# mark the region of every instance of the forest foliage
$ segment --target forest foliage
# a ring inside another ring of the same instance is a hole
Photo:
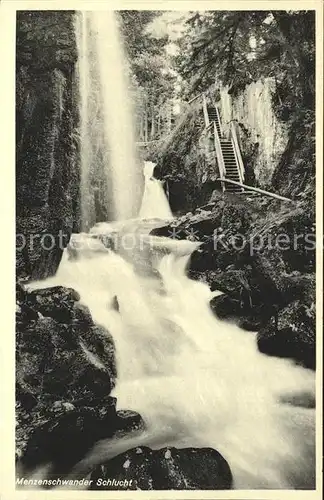
[[[168,42],[168,35],[158,37],[152,36],[148,29],[151,22],[161,14],[157,11],[124,10],[119,12],[121,32],[123,36],[125,48],[131,67],[132,81],[135,91],[138,133],[139,139],[145,142],[156,139],[170,130],[172,121],[171,110],[171,103],[174,91],[174,81],[175,77],[170,66],[171,62],[166,49]]]
[[[291,196],[302,196],[302,191],[315,190],[315,11],[201,11],[188,13],[182,36],[174,42],[179,49],[171,59],[172,66],[178,76],[177,81],[182,84],[173,92],[183,103],[202,93],[215,92],[220,86],[227,87],[230,94],[234,97],[241,95],[250,83],[271,78],[274,83],[272,102],[274,112],[278,120],[286,124],[288,132],[288,141],[286,149],[279,164],[274,167],[273,188]],[[157,153],[164,155],[165,142]],[[172,149],[172,142],[168,136],[167,142]],[[178,138],[179,132],[176,127],[175,133]]]

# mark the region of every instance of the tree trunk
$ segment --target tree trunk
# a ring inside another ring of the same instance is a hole
[[[154,140],[155,134],[155,120],[154,111],[154,107],[152,104],[151,111],[151,135],[150,133],[151,140]]]

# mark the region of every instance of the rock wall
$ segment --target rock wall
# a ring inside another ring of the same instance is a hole
[[[227,87],[220,88],[220,98],[219,105],[222,123],[224,131],[228,131],[231,120],[236,120],[239,125],[239,135],[242,147],[242,154],[247,169],[253,172],[257,184],[263,187],[267,187],[271,184],[272,176],[278,163],[287,145],[288,139],[288,127],[282,122],[278,120],[274,112],[272,100],[272,95],[274,91],[274,81],[270,78],[263,81],[259,80],[248,85],[243,92],[235,96],[228,92],[231,90]]]
[[[18,278],[33,279],[44,278],[55,273],[60,261],[63,250],[69,240],[72,230],[77,230],[78,194],[79,177],[77,151],[77,119],[74,102],[76,98],[74,69],[77,56],[74,32],[74,11],[22,11],[17,13],[16,58],[16,194],[17,274]]]
[[[211,94],[219,109],[223,130],[226,137],[229,133],[231,122],[235,120],[243,160],[245,167],[245,183],[262,187],[274,192],[273,179],[279,165],[288,147],[290,128],[291,124],[279,121],[275,113],[273,101],[274,83],[270,78],[263,81],[253,82],[244,89],[234,94],[231,88],[220,86],[218,91]],[[184,112],[172,133],[164,142],[157,145],[156,150],[152,152],[153,159],[158,165],[156,171],[161,179],[166,180],[170,196],[171,207],[175,214],[180,214],[209,203],[212,194],[215,189],[219,189],[219,185],[216,181],[219,174],[212,145],[208,145],[208,135],[204,134],[204,123],[202,103],[199,98]],[[286,170],[284,164],[279,171]],[[276,190],[280,191],[277,185]]]
[[[151,152],[151,159],[158,164],[154,172],[154,176],[164,181],[172,211],[176,215],[196,208],[207,203],[216,187],[215,178],[217,170],[214,160],[206,155],[207,145],[202,135],[204,127],[204,121],[201,102],[197,99],[194,104],[185,109],[172,133]]]

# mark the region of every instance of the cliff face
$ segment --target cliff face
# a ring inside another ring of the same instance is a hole
[[[76,131],[77,119],[74,102],[75,96],[74,68],[77,57],[74,33],[74,11],[22,11],[17,14],[16,89],[16,206],[17,278],[35,279],[44,278],[55,273],[60,261],[63,250],[69,240],[72,230],[76,230],[79,175],[78,169]]]
[[[273,101],[274,85],[271,79],[252,83],[234,95],[229,87],[220,87],[217,93],[213,92],[213,98],[217,103],[225,136],[229,135],[231,122],[235,121],[246,173],[245,178],[246,184],[255,185],[273,190],[272,183],[282,158],[288,147],[291,125],[277,118]],[[204,119],[201,99],[189,107],[172,133],[163,144],[159,145],[153,155],[158,165],[156,170],[161,178],[167,181],[170,197],[170,203],[174,212],[179,213],[194,209],[209,202],[212,192],[219,187],[215,181],[219,175],[212,144],[208,146],[208,136],[204,133]]]
[[[288,127],[276,117],[273,106],[272,97],[275,87],[273,80],[269,78],[263,81],[259,80],[248,85],[243,92],[236,95],[232,95],[230,89],[226,87],[221,88],[219,107],[224,131],[228,130],[229,126],[231,120],[236,120],[239,125],[239,133],[242,149],[242,154],[248,174],[253,172],[255,180],[260,187],[269,187],[276,167],[286,147],[288,140]]]

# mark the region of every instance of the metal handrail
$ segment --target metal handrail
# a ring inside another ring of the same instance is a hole
[[[243,183],[244,182],[245,174],[245,170],[243,161],[238,141],[236,129],[235,124],[232,120],[230,126],[230,138],[232,142],[239,170],[240,181]]]
[[[203,128],[202,134],[203,134],[209,131],[213,125],[214,124],[214,120],[213,122],[210,122],[208,126]]]
[[[187,104],[190,104],[196,100],[204,94],[202,93],[199,94],[191,99],[191,100],[188,101]]]
[[[265,195],[273,198],[283,200],[281,201],[286,201],[295,203],[295,201],[291,199],[282,196],[275,193],[272,193],[262,189],[240,183],[239,182],[224,178],[219,177],[219,181],[220,179],[222,183],[227,183],[241,187],[248,191],[256,192],[256,193]]]

